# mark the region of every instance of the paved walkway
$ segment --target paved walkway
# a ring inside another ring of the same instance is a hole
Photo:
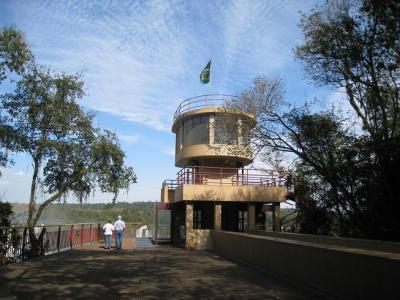
[[[145,248],[154,247],[153,243],[152,243],[151,239],[142,237],[138,237],[140,238],[135,238],[135,243],[137,248]]]
[[[229,261],[218,256],[211,252],[199,251],[189,251],[168,246],[158,246],[142,248],[137,248],[134,240],[124,240],[124,250],[105,250],[98,246],[79,248],[61,253],[34,259],[23,263],[6,265],[0,268],[0,299],[146,299],[327,299],[324,295],[314,290],[250,268]]]

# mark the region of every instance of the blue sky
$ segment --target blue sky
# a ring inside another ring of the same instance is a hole
[[[133,166],[140,182],[131,187],[129,194],[121,193],[119,201],[159,201],[161,182],[167,178],[174,178],[177,170],[174,166],[174,136],[170,131],[173,113],[180,102],[187,98],[207,93],[237,94],[250,86],[257,75],[278,76],[284,80],[287,100],[298,104],[315,97],[328,102],[338,97],[338,93],[326,88],[316,88],[305,76],[302,65],[294,60],[293,48],[302,41],[302,34],[297,25],[300,20],[299,11],[308,12],[315,3],[311,1],[199,1],[16,1],[2,0],[0,4],[0,27],[13,26],[24,32],[38,63],[50,67],[57,72],[82,72],[86,85],[87,96],[81,102],[85,107],[96,112],[96,125],[116,132],[127,155],[127,164]],[[30,163],[26,156],[18,155],[14,166],[3,171],[3,176],[0,180],[0,190],[6,200],[24,202],[28,199],[30,176]],[[201,85],[198,76],[210,57],[212,58],[211,85]],[[97,192],[89,201],[96,202],[110,201],[111,197]]]

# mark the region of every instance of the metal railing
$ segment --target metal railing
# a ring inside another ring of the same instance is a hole
[[[294,211],[290,213],[283,217],[280,221],[281,231],[284,232],[297,232],[297,212],[295,209]]]
[[[57,253],[77,247],[93,243],[99,243],[103,241],[104,236],[101,224],[82,223],[78,224],[66,224],[28,227],[0,227],[0,265],[21,261],[31,258]],[[126,233],[135,237],[136,231],[137,223],[127,223]]]
[[[168,189],[171,190],[175,190],[179,185],[178,180],[168,179],[167,179],[163,181],[162,186],[168,186]]]
[[[209,95],[203,95],[187,99],[180,103],[174,115],[174,121],[183,114],[187,112],[196,110],[204,108],[215,108],[222,107],[233,104],[233,103],[238,102],[239,97],[231,95],[215,94]]]
[[[165,180],[162,185],[168,185],[168,189],[173,190],[180,186],[187,184],[210,185],[220,185],[243,186],[250,186],[281,187],[285,186],[287,174],[282,172],[251,169],[231,168],[209,167],[199,166],[201,167],[183,168],[177,174],[177,180]]]

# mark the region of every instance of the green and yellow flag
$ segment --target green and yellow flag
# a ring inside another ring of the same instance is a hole
[[[211,63],[211,59],[203,70],[200,75],[200,82],[204,84],[205,84],[209,83],[210,79],[210,73]]]

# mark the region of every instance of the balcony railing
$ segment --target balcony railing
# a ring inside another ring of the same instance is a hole
[[[229,168],[209,167],[199,166],[201,167],[183,168],[177,174],[177,179],[173,180],[169,179],[164,181],[163,185],[167,185],[169,190],[175,190],[176,188],[185,184],[210,185],[250,186],[281,187],[285,186],[287,175],[281,172],[270,170],[243,169],[239,168]]]
[[[178,181],[176,180],[171,179],[167,179],[161,184],[164,186],[166,186],[167,185],[169,190],[175,190],[178,185]]]
[[[214,108],[223,107],[229,105],[238,101],[238,97],[230,95],[213,94],[211,95],[204,95],[191,98],[187,99],[180,103],[174,115],[174,121],[184,113],[204,108]]]

